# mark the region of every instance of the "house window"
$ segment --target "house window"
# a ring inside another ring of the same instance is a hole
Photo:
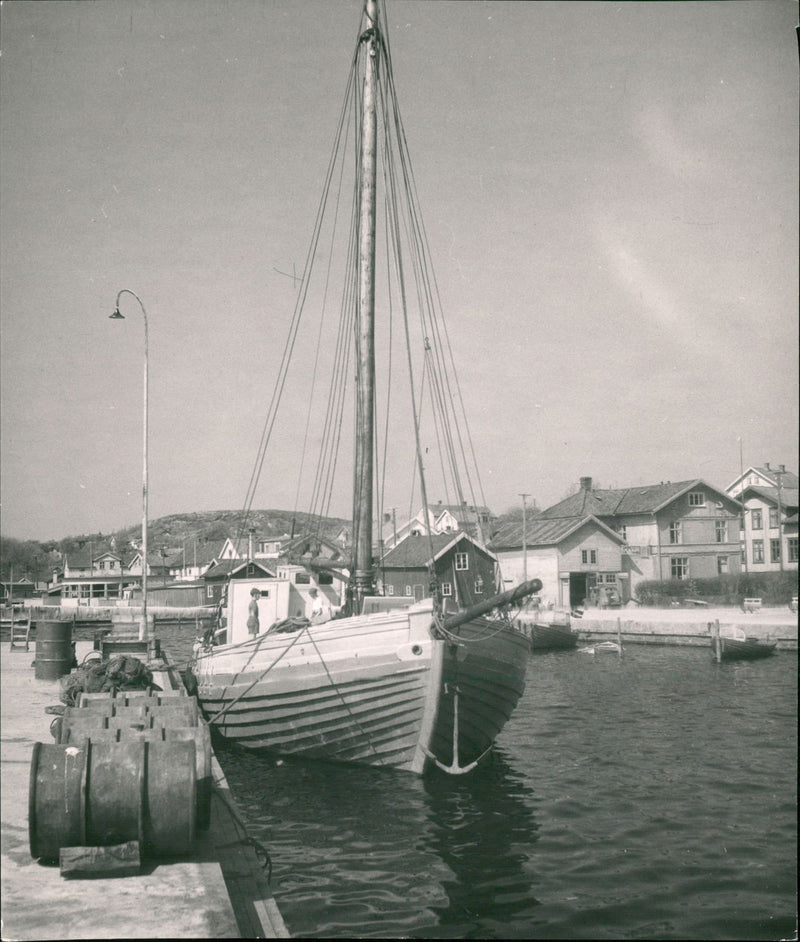
[[[409,597],[412,596],[412,589],[411,585],[406,585],[405,588],[405,596]]]
[[[777,529],[779,525],[778,514],[777,508],[769,508],[769,527],[773,529]]]
[[[206,588],[206,590],[207,598],[212,599],[214,596],[213,586],[209,584]]]
[[[761,530],[763,526],[762,511],[760,510],[753,510],[751,516],[751,525],[752,529],[757,530]]]
[[[781,550],[780,543],[780,539],[770,539],[770,552],[771,562],[775,563],[780,561]]]
[[[248,564],[247,569],[247,576],[252,578],[255,574],[255,568],[253,564]]]
[[[788,540],[788,562],[798,562],[798,537],[790,537]]]
[[[618,532],[621,537],[626,544],[627,542],[627,526],[623,524],[624,525],[620,525]]]
[[[483,581],[481,577],[478,577],[475,581],[474,586],[474,590],[475,594],[483,594]]]
[[[467,571],[469,567],[468,562],[468,553],[459,552],[455,554],[455,571]]]
[[[728,573],[728,556],[717,556],[717,566],[718,574],[721,575]]]
[[[688,557],[671,557],[671,578],[678,580],[685,580],[688,576]]]
[[[681,525],[680,521],[672,521],[669,526],[669,540],[670,544],[679,544],[682,542],[681,535]]]
[[[715,527],[716,543],[723,543],[727,541],[727,525],[725,520],[717,520],[715,523]]]
[[[606,584],[616,585],[617,578],[615,573],[608,573],[604,575],[604,580]]]
[[[688,499],[689,506],[705,506],[705,494],[701,491],[696,491],[694,492],[689,492]]]
[[[588,550],[581,550],[581,560],[582,564],[597,564],[597,551],[594,549],[590,549]]]
[[[387,596],[394,596],[394,585],[390,584],[386,586],[386,592]]]
[[[442,582],[441,587],[441,592],[443,597],[452,597],[452,584],[449,582]]]
[[[110,570],[114,570],[115,568],[115,561],[110,561],[109,564],[109,568]]]
[[[754,540],[752,544],[752,559],[753,563],[764,563],[764,545],[763,540]]]
[[[104,570],[105,568],[105,562],[101,561],[98,565],[99,570]]]

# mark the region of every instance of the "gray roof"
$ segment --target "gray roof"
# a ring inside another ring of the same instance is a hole
[[[537,520],[561,517],[584,517],[590,515],[601,517],[653,513],[661,509],[678,497],[692,489],[701,488],[738,507],[738,503],[723,491],[699,479],[677,482],[669,482],[652,485],[619,489],[588,489],[582,488],[576,493],[549,508],[545,509]]]
[[[525,544],[530,547],[553,545],[557,544],[576,531],[584,526],[592,524],[620,543],[624,542],[623,538],[592,514],[582,517],[556,517],[545,519],[537,518],[525,525]],[[521,522],[514,521],[506,524],[493,535],[489,545],[494,550],[514,548],[523,546],[523,528]]]
[[[773,487],[754,485],[748,485],[744,490],[740,496],[742,501],[748,493],[755,493],[768,501],[777,505],[779,497],[779,488]],[[782,507],[788,511],[791,508],[797,508],[798,504],[798,488],[792,488],[782,487],[780,490],[780,500]]]
[[[424,568],[431,562],[431,547],[433,550],[433,559],[436,559],[452,546],[464,540],[491,556],[494,555],[462,531],[456,531],[455,533],[414,535],[406,537],[386,554],[381,564],[383,568]]]

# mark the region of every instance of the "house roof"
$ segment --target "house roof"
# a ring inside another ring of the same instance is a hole
[[[739,503],[722,491],[699,478],[687,481],[662,483],[653,485],[619,489],[588,489],[584,488],[555,505],[543,511],[537,521],[556,517],[615,516],[658,512],[678,497],[692,489],[702,488],[735,505]]]
[[[227,575],[232,575],[249,565],[253,565],[259,569],[268,577],[274,577],[275,573],[263,565],[262,561],[256,560],[225,559],[218,562],[211,566],[203,575],[205,579],[223,577]]]
[[[748,485],[740,495],[740,499],[744,500],[746,496],[751,493],[755,494],[763,498],[769,502],[777,505],[779,497],[779,489],[776,487],[770,487],[755,485]],[[783,508],[788,512],[790,508],[798,508],[798,488],[792,488],[782,487],[780,490],[780,501]]]
[[[494,559],[494,554],[464,532],[459,531],[454,533],[408,536],[399,543],[384,556],[382,563],[382,568],[424,568],[433,560],[437,559],[463,539]],[[431,547],[434,551],[431,558]]]
[[[97,564],[100,560],[113,559],[121,563],[122,559],[118,554],[109,551],[105,551],[95,554],[86,549],[81,549],[67,552],[64,557],[64,561],[63,565],[76,569],[91,568],[93,563]]]
[[[302,551],[307,544],[312,548],[319,546],[325,546],[334,552],[338,555],[341,553],[341,545],[331,539],[318,535],[309,534],[299,534],[281,546],[281,555],[288,555]]]
[[[725,491],[731,491],[741,486],[741,482],[749,476],[753,471],[761,477],[773,482],[777,486],[779,476],[783,488],[792,488],[797,489],[800,485],[800,480],[796,473],[764,466],[750,466],[729,484]]]
[[[536,518],[525,526],[525,544],[529,547],[553,545],[561,542],[568,536],[587,525],[592,525],[620,544],[625,543],[621,536],[592,514],[582,517],[557,517],[545,519]],[[495,533],[490,542],[490,546],[494,549],[522,547],[523,543],[523,527],[521,522],[513,521],[506,524]]]

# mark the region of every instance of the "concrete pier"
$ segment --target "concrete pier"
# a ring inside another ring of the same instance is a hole
[[[144,861],[139,873],[122,877],[63,878],[57,865],[44,865],[31,858],[28,828],[29,779],[33,744],[54,742],[45,708],[59,703],[60,687],[58,680],[36,680],[32,666],[35,650],[11,649],[5,641],[0,659],[2,704],[0,820],[2,844],[2,939],[7,940],[223,938],[289,937],[253,851],[242,838],[235,806],[216,758],[212,761],[216,798],[212,797],[211,828],[200,832],[191,857]],[[92,647],[90,642],[77,642],[78,663]]]
[[[711,646],[711,633],[708,626],[718,621],[720,625],[735,625],[742,628],[747,635],[777,642],[778,649],[796,650],[798,639],[798,614],[787,607],[764,608],[756,612],[745,613],[738,607],[706,607],[666,609],[634,606],[612,609],[587,609],[582,618],[572,619],[572,626],[578,633],[581,641],[616,640],[618,630],[624,642],[635,644],[651,644]]]

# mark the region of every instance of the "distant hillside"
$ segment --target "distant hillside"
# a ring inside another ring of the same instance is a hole
[[[91,547],[93,556],[113,548],[124,555],[125,549],[141,539],[141,525],[136,525],[109,533],[93,533],[45,542],[19,540],[8,537],[0,537],[0,572],[4,578],[9,578],[12,568],[15,581],[26,575],[32,579],[48,579],[52,569],[58,566],[65,553]],[[163,546],[171,552],[185,547],[188,555],[194,544],[206,541],[219,549],[227,537],[236,538],[244,515],[239,511],[209,511],[169,515],[148,522],[148,555],[158,553]],[[323,537],[334,538],[342,528],[350,526],[350,521],[342,518],[320,518],[304,513],[270,509],[250,511],[241,536],[247,540],[249,528],[254,528],[256,537],[271,534],[313,532]]]

